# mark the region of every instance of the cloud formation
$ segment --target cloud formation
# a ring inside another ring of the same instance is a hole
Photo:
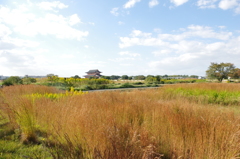
[[[170,0],[172,4],[173,3],[175,6],[179,6],[182,5],[187,2],[189,1],[187,0]]]
[[[45,75],[46,71],[50,70],[50,66],[56,61],[48,57],[44,54],[49,51],[47,45],[49,39],[54,40],[60,46],[59,40],[63,39],[66,40],[80,41],[89,35],[88,31],[83,31],[77,28],[77,24],[82,22],[77,14],[73,14],[69,16],[60,14],[60,9],[68,8],[68,6],[58,1],[52,2],[30,3],[11,5],[13,6],[6,6],[0,5],[0,60],[1,74],[6,75],[24,75],[24,72],[31,74]],[[52,56],[49,52],[48,56]],[[64,56],[59,56],[59,58],[64,57]],[[66,57],[70,58],[70,56],[65,56]],[[36,69],[38,71],[36,74]]]
[[[109,12],[115,16],[118,16],[119,14],[118,10],[120,9],[116,7],[117,8],[111,8],[113,9]]]
[[[42,35],[52,35],[58,38],[63,39],[74,39],[81,40],[89,34],[87,31],[81,31],[72,27],[72,26],[81,22],[81,21],[77,14],[74,14],[68,17],[65,17],[61,15],[54,13],[48,13],[48,12],[39,15],[29,12],[30,8],[30,6],[24,6],[14,9],[10,9],[6,7],[2,6],[0,6],[0,18],[1,22],[5,25],[10,25],[14,28],[10,31],[16,32],[16,33],[28,36],[35,36],[39,34]],[[63,8],[62,4],[55,5],[56,6],[60,5],[59,6],[59,8]],[[54,4],[57,2],[56,1],[52,3]],[[51,2],[47,2],[48,5]]]
[[[198,0],[197,5],[199,8],[204,9],[208,8],[211,9],[219,8],[223,10],[233,9],[236,14],[240,14],[240,1],[238,0],[219,0],[221,1],[217,0]]]
[[[125,9],[134,7],[134,6],[136,3],[142,1],[140,0],[129,0],[128,2],[124,4],[124,7]]]
[[[187,26],[189,27],[179,29],[176,34],[176,32],[166,34],[162,33],[161,34],[151,33],[146,33],[139,30],[134,30],[126,37],[120,37],[119,47],[125,49],[129,48],[133,49],[138,46],[147,47],[151,47],[156,50],[151,52],[155,56],[155,60],[151,60],[148,66],[154,70],[158,70],[167,71],[176,70],[175,74],[178,74],[185,71],[185,73],[193,71],[189,67],[197,69],[195,74],[201,74],[201,71],[197,72],[198,69],[201,70],[203,66],[207,68],[207,66],[210,62],[217,61],[221,62],[231,60],[231,62],[235,63],[239,60],[240,52],[240,36],[233,36],[232,32],[224,31],[217,31],[213,28],[205,26],[193,25]],[[178,70],[175,64],[181,65],[181,69],[186,69],[184,70]],[[123,55],[129,52],[122,52]],[[226,54],[228,55],[226,59]],[[234,61],[231,59],[235,59]],[[203,63],[200,65],[198,64]]]
[[[149,2],[149,7],[151,8],[158,5],[159,4],[158,0],[152,0],[150,1]]]
[[[52,10],[53,11],[55,9],[63,9],[68,7],[68,6],[58,1],[49,2],[45,1],[47,2],[42,2],[38,4],[39,7],[44,10]]]

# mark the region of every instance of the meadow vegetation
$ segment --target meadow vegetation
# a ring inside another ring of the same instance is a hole
[[[121,91],[111,91],[84,93],[85,92],[76,92],[73,88],[68,92],[58,90],[52,87],[33,85],[20,85],[5,87],[0,90],[0,158],[49,158],[73,158],[96,159],[168,159],[177,159],[181,158],[188,159],[213,159],[240,158],[240,113],[239,109],[240,103],[240,85],[231,83],[227,84],[217,83],[200,83],[198,84],[183,84],[169,85],[156,89]]]

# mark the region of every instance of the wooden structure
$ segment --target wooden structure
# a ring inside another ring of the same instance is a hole
[[[100,73],[103,73],[101,72],[97,69],[93,69],[95,70],[90,70],[87,72],[86,73],[88,74],[83,77],[88,78],[94,77],[92,78],[98,78],[102,76]]]

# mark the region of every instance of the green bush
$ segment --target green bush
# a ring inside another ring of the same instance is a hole
[[[136,82],[132,84],[138,85],[141,85],[145,83],[140,82]]]
[[[121,85],[120,88],[133,88],[135,87],[131,84],[129,83],[125,83]]]
[[[2,84],[6,86],[15,85],[23,84],[23,82],[21,78],[17,76],[12,76],[4,80]]]

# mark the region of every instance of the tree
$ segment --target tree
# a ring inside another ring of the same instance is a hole
[[[139,76],[135,76],[134,79],[135,80],[145,80],[145,76],[143,75],[137,75]]]
[[[156,75],[155,77],[158,83],[160,83],[161,79],[161,76],[160,75]]]
[[[145,80],[145,82],[146,82],[150,84],[154,83],[158,83],[157,78],[153,76],[147,76]]]
[[[127,80],[128,78],[128,76],[126,75],[122,75],[122,77],[120,77],[124,80]]]
[[[111,79],[110,76],[101,76],[102,79],[106,79],[110,80]]]
[[[132,80],[133,78],[134,77],[130,76],[129,75],[128,80]]]
[[[81,77],[77,75],[76,75],[71,78],[80,79]]]
[[[59,79],[58,76],[58,75],[51,74],[47,74],[47,76],[48,80],[51,82],[52,86],[54,81],[55,82]]]
[[[22,80],[23,82],[23,84],[27,84],[36,83],[38,81],[34,78],[32,78],[26,75]]]
[[[115,75],[111,75],[110,78],[112,80],[118,80],[120,77],[121,76]]]
[[[16,85],[23,84],[23,82],[21,78],[17,76],[12,76],[8,78],[3,81],[2,85],[8,86],[12,85]]]
[[[207,77],[211,79],[217,79],[221,83],[224,78],[228,78],[228,77],[235,68],[234,64],[230,63],[223,63],[223,62],[219,64],[217,63],[213,63],[213,61],[206,72]]]
[[[240,78],[240,69],[239,68],[235,68],[235,70],[234,68],[229,76],[234,79],[236,79]]]
[[[198,78],[200,76],[195,75],[191,75],[190,78]]]

